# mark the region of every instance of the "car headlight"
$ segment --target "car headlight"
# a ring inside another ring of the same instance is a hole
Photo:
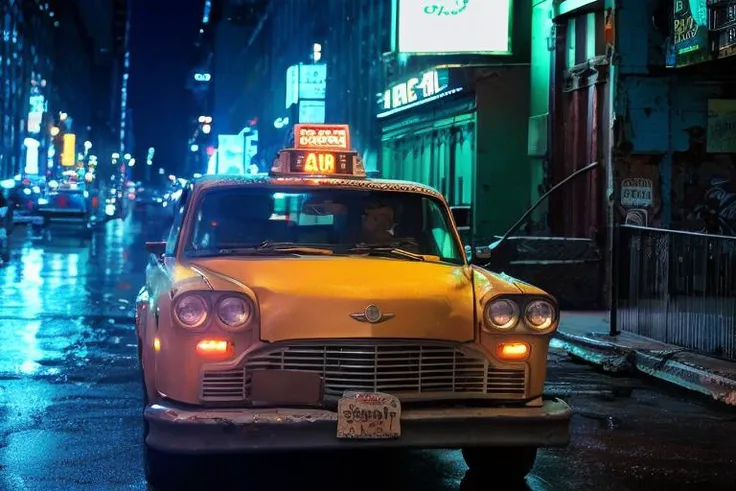
[[[514,302],[507,299],[500,299],[491,302],[486,306],[485,311],[486,320],[494,327],[500,329],[509,329],[514,327],[518,321],[519,317],[519,306]]]
[[[218,303],[217,314],[221,322],[229,329],[238,329],[244,326],[251,318],[253,311],[253,305],[250,301],[240,297],[226,297]]]
[[[556,319],[556,309],[550,302],[543,300],[536,300],[529,303],[525,311],[525,320],[530,326],[536,330],[546,330],[553,324]]]
[[[184,296],[177,301],[175,305],[175,313],[178,319],[185,327],[194,328],[201,326],[207,320],[207,303],[201,296],[194,294]]]

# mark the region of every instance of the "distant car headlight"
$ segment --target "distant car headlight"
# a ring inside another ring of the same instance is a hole
[[[519,308],[516,303],[508,299],[500,299],[488,303],[485,308],[485,315],[487,322],[491,324],[495,328],[504,330],[513,328],[517,323],[519,319]]]
[[[251,318],[253,311],[253,304],[249,300],[239,297],[230,296],[223,299],[218,303],[217,312],[218,317],[225,326],[230,329],[238,329],[243,327]]]
[[[530,326],[536,330],[546,330],[555,322],[557,313],[556,314],[556,309],[550,302],[543,300],[536,300],[529,303],[525,311],[525,320]]]
[[[195,294],[190,294],[182,297],[176,301],[174,312],[180,323],[189,328],[195,328],[201,326],[206,321],[208,312],[206,301],[200,296]]]

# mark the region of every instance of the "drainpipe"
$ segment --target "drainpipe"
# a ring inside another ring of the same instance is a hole
[[[607,100],[607,111],[606,118],[608,125],[605,129],[606,133],[604,153],[603,158],[606,163],[605,171],[606,185],[604,198],[607,222],[606,249],[604,256],[603,272],[606,286],[607,298],[604,299],[609,309],[609,317],[610,335],[618,335],[617,321],[618,277],[618,262],[617,255],[620,248],[619,236],[615,222],[615,192],[616,188],[614,168],[613,151],[612,152],[615,137],[613,129],[616,116],[618,78],[617,57],[615,50],[615,41],[620,38],[617,19],[616,0],[606,0],[606,6],[609,10],[609,18],[613,25],[610,33],[612,39],[607,39],[611,46],[611,50],[609,54],[609,74]]]

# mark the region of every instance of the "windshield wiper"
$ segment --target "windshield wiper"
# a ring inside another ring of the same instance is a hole
[[[387,246],[371,245],[360,245],[356,247],[348,249],[346,252],[356,254],[362,254],[384,256],[395,256],[418,261],[424,261],[426,260],[425,256],[418,254],[399,248]]]
[[[335,253],[329,249],[303,246],[292,242],[281,242],[265,241],[261,243],[250,245],[251,244],[236,247],[197,251],[192,252],[193,255],[198,257],[209,256],[219,256],[236,255],[241,256],[254,255],[331,255]]]
[[[258,251],[264,251],[285,252],[298,254],[331,255],[335,252],[328,248],[313,247],[308,245],[291,242],[285,242],[265,241],[252,248]]]

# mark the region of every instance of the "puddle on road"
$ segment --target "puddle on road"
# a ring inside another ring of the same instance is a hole
[[[120,323],[110,319],[78,317],[74,319],[40,320],[7,323],[0,319],[0,330],[8,334],[15,333],[15,338],[24,342],[7,343],[0,361],[0,377],[13,378],[42,378],[59,383],[65,383],[71,381],[94,381],[104,378],[111,382],[117,380],[129,380],[115,372],[128,371],[137,366],[133,320],[129,323]]]

